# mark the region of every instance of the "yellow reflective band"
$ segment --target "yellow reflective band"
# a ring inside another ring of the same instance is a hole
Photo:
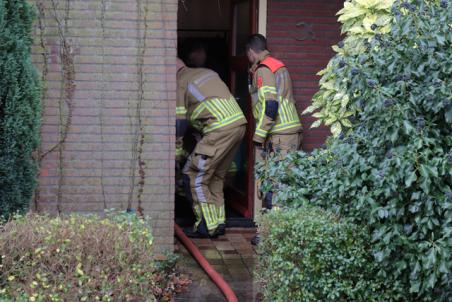
[[[221,113],[222,113],[223,117],[222,117],[223,119],[228,117],[232,114],[227,107],[224,100],[222,99],[216,99],[215,105],[219,108]]]
[[[202,132],[202,123],[198,121],[192,121],[192,126],[197,130]]]
[[[253,108],[253,115],[256,120],[259,118],[261,110],[262,110],[262,105],[260,102],[256,104]]]
[[[187,112],[186,108],[182,106],[178,106],[180,107],[176,107],[176,114],[186,114]]]
[[[187,156],[188,154],[188,152],[182,148],[176,148],[176,156]]]
[[[198,105],[192,113],[190,119],[191,121],[195,121],[198,117],[204,110],[205,109],[205,105],[206,104],[202,103]]]
[[[207,213],[208,213],[209,219],[209,223],[207,223],[207,228],[210,230],[215,224],[215,220],[214,213],[212,213],[211,209],[210,204],[205,204]]]
[[[207,228],[209,231],[214,229],[217,227],[218,223],[216,222],[215,215],[211,210],[211,205],[207,203],[202,203],[201,206],[202,211],[204,219],[205,219]]]
[[[233,114],[222,99],[215,99],[215,104],[220,110],[223,114],[223,118],[225,118]]]
[[[235,100],[229,100],[231,101],[226,101],[226,104],[230,109],[233,114],[239,112],[241,112],[240,106],[238,104]]]
[[[233,107],[234,105],[235,111],[235,112],[240,113],[242,113],[242,110],[238,103],[234,100]]]
[[[235,162],[234,161],[231,165],[231,166],[228,171],[229,172],[237,172],[238,170],[238,168]]]
[[[218,105],[222,107],[226,116],[224,117],[226,117],[230,116],[234,114],[234,112],[230,106],[228,105],[228,101],[224,99],[218,99]]]
[[[299,117],[295,106],[293,103],[287,102],[285,108],[288,114],[287,118],[287,122],[290,122],[299,121]]]
[[[282,100],[280,104],[280,109],[282,109],[278,112],[280,115],[280,119],[282,123],[287,123],[289,120],[289,116],[290,116],[287,109],[287,105],[288,105],[287,101],[283,100]]]
[[[224,120],[219,122],[215,122],[205,127],[204,131],[203,132],[204,134],[220,128],[224,127],[233,123],[241,119],[243,119],[245,118],[242,113],[239,113]]]
[[[194,209],[195,219],[195,227],[198,227],[202,220],[202,211],[200,206],[198,205],[200,204],[195,204],[193,208]]]
[[[292,116],[293,118],[299,120],[299,118],[297,110],[294,104],[290,104],[289,108]]]
[[[241,109],[234,98],[227,99],[215,98],[210,98],[212,99],[207,99],[197,106],[190,116],[190,120],[193,126],[204,133],[229,125],[241,119],[245,119]],[[203,111],[206,110],[217,120],[212,123],[208,125],[204,126],[204,129],[202,129],[202,123],[196,120]]]
[[[270,133],[276,133],[285,130],[301,126],[301,123],[297,121],[295,122],[294,122],[286,124],[282,124],[274,126],[271,130]]]
[[[211,218],[209,214],[209,212],[208,205],[204,203],[201,203],[202,216],[203,216],[205,220],[207,225],[211,224]]]
[[[225,219],[224,215],[222,211],[222,207],[216,207],[217,209],[217,223],[219,224],[223,224],[225,223]]]
[[[277,95],[277,92],[275,87],[269,86],[263,86],[258,89],[258,97],[259,101],[253,109],[253,114],[256,120],[257,118],[259,122],[257,122],[255,134],[263,138],[267,136],[268,131],[262,129],[262,126],[265,113],[266,105],[266,100],[265,95],[266,93],[270,93],[276,95]]]
[[[266,108],[266,103],[264,98],[261,102],[262,109],[261,110],[259,113],[259,120],[257,125],[256,126],[256,133],[257,135],[265,138],[267,133],[268,132],[263,129],[262,130],[262,126],[264,115]]]
[[[277,94],[277,92],[276,87],[270,86],[263,86],[259,88],[258,91],[262,93],[270,93]]]
[[[255,134],[263,138],[265,138],[267,135],[268,133],[269,132],[261,129],[256,129]]]
[[[207,101],[205,101],[205,105],[208,110],[217,120],[221,120],[222,119],[219,110],[214,107],[213,104],[212,104]]]
[[[227,108],[231,114],[232,115],[238,112],[237,108],[238,106],[237,102],[233,100],[226,100],[225,99],[224,104]]]
[[[221,223],[225,223],[225,219],[224,206],[220,206],[218,207],[217,208],[218,217],[218,221],[219,225]]]
[[[216,206],[213,204],[209,204],[210,212],[212,214],[213,220],[216,225],[218,224],[218,216]]]

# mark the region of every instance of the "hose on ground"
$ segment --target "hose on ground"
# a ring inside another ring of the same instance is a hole
[[[228,302],[238,302],[237,298],[235,294],[229,285],[222,277],[219,273],[215,271],[192,241],[188,238],[180,227],[175,223],[175,233],[177,237],[184,245],[191,254],[216,285],[221,291],[225,297]]]

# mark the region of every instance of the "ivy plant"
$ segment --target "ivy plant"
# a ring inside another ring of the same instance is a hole
[[[312,116],[318,119],[311,125],[311,129],[319,126],[323,123],[327,126],[331,126],[331,131],[334,136],[339,136],[343,129],[353,127],[350,118],[356,113],[357,109],[348,100],[360,91],[348,91],[346,87],[346,82],[348,78],[352,77],[358,73],[360,69],[353,69],[344,74],[344,69],[349,59],[354,57],[367,50],[369,41],[377,35],[389,33],[393,19],[390,13],[394,0],[350,0],[344,2],[344,8],[338,12],[339,17],[338,21],[342,23],[342,32],[345,36],[344,40],[333,46],[336,55],[331,59],[326,68],[318,73],[321,77],[319,91],[314,95],[312,104],[303,113],[312,113],[317,110]]]
[[[330,138],[325,148],[306,154],[302,152],[293,154],[280,161],[270,160],[267,167],[261,166],[258,172],[264,182],[263,188],[274,192],[276,202],[289,207],[297,207],[309,204],[319,206],[368,229],[371,236],[373,261],[378,264],[378,274],[394,284],[393,301],[450,301],[451,273],[452,173],[452,89],[451,79],[452,67],[452,11],[446,1],[417,0],[410,3],[397,1],[391,9],[394,20],[390,32],[373,38],[369,41],[365,51],[347,60],[342,75],[345,92],[349,97],[349,105],[357,108],[352,132]],[[351,77],[343,77],[355,69],[359,70]]]

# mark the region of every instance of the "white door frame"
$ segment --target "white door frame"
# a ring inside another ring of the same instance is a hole
[[[264,35],[266,38],[267,20],[267,0],[259,0],[258,7],[258,33]]]

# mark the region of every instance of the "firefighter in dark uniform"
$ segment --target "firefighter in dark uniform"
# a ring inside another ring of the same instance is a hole
[[[220,78],[217,73],[209,69],[201,68],[187,68],[182,61],[178,59],[177,83],[176,156],[183,153],[183,137],[189,123],[201,133],[201,138],[183,168],[183,176],[189,198],[192,202],[192,206],[196,217],[194,228],[185,230],[189,237],[215,237],[225,233],[225,215],[223,190],[225,177],[230,167],[240,143],[245,133],[247,122],[241,109],[225,84]]]
[[[301,135],[302,127],[296,107],[292,89],[292,82],[288,70],[283,62],[271,56],[267,48],[267,42],[265,37],[259,34],[255,34],[250,37],[246,46],[247,57],[252,65],[250,72],[249,88],[253,104],[253,113],[256,123],[255,132],[253,138],[256,150],[255,154],[256,161],[263,161],[268,155],[276,152],[281,156],[299,149],[302,137]],[[261,208],[263,203],[266,208],[271,208],[272,192],[267,192],[263,195],[256,180],[256,190],[259,199],[254,208],[255,213],[258,213]],[[256,245],[260,239],[257,235],[251,242]]]

